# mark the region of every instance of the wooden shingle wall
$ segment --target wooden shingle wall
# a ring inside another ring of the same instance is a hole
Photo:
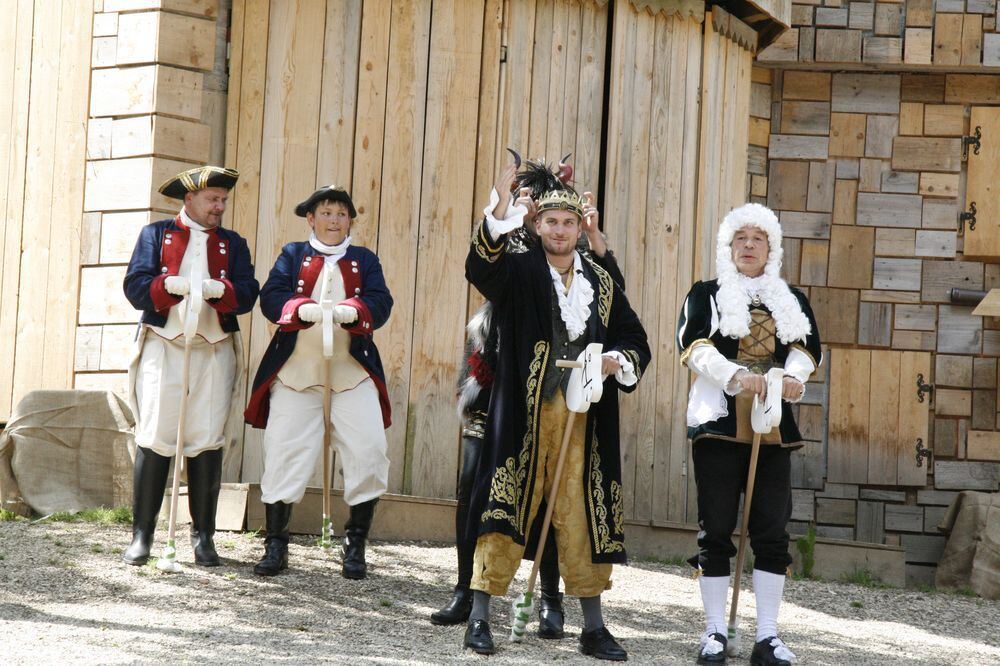
[[[911,579],[926,580],[945,540],[935,528],[954,492],[964,489],[997,491],[1000,472],[996,360],[1000,355],[1000,322],[971,315],[972,308],[949,303],[949,288],[986,289],[1000,286],[1000,264],[965,258],[963,249],[968,230],[958,224],[967,185],[962,143],[972,109],[1000,104],[989,91],[1000,85],[1000,76],[895,72],[867,73],[754,69],[747,195],[777,211],[785,234],[784,276],[809,294],[827,351],[828,402],[823,407],[798,407],[808,445],[799,454],[802,471],[796,479],[794,519],[798,530],[815,521],[819,535],[904,545]],[[915,468],[917,440],[934,454]],[[935,388],[917,403],[917,376]]]
[[[92,13],[93,39],[86,63],[92,84],[87,124],[86,161],[86,191],[84,196],[78,325],[75,332],[75,388],[113,390],[125,397],[127,390],[126,370],[133,352],[138,314],[123,296],[122,280],[138,234],[144,224],[176,215],[181,204],[155,192],[161,183],[174,174],[201,164],[221,162],[224,136],[226,73],[225,52],[229,2],[217,0],[98,0]],[[238,469],[226,470],[227,480],[238,479]]]
[[[760,54],[759,61],[763,63],[814,64],[819,67],[829,64],[848,66],[917,66],[930,70],[942,68],[972,70],[982,66],[993,67],[1000,66],[1000,35],[997,31],[997,4],[994,0],[889,0],[878,2],[867,0],[818,0],[814,2],[792,3],[791,28]]]

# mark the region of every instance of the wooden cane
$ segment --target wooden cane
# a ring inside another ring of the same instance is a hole
[[[748,525],[754,489],[756,471],[761,439],[761,433],[755,432],[752,445],[748,476],[744,493],[744,500],[743,513],[736,562],[736,569],[733,587],[729,621],[727,630],[729,643],[736,649],[737,627],[737,612],[748,530]]]
[[[157,568],[162,571],[179,572],[180,566],[176,559],[176,544],[175,540],[179,489],[184,458],[183,449],[188,398],[191,346],[191,337],[185,335],[184,349],[182,367],[182,384],[179,411],[170,506],[167,543],[162,555],[157,562]]]
[[[323,508],[321,547],[330,548],[332,543],[332,519],[331,474],[333,465],[332,452],[331,402],[332,398],[332,375],[333,361],[332,357],[325,358],[324,367],[323,415],[324,422],[323,439]]]

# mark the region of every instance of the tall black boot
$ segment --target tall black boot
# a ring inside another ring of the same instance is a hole
[[[564,637],[564,612],[562,602],[563,596],[559,591],[559,582],[560,578],[557,549],[554,530],[550,529],[548,533],[545,549],[539,569],[540,593],[540,601],[538,614],[539,620],[538,636],[542,638],[549,639],[560,639]]]
[[[253,570],[255,574],[272,577],[288,567],[288,548],[289,536],[288,525],[292,508],[292,504],[281,502],[265,504],[266,526],[265,553]]]
[[[136,451],[133,478],[134,482],[133,499],[133,539],[131,545],[123,552],[122,559],[129,564],[139,566],[147,562],[153,542],[157,519],[163,500],[171,458],[157,454],[151,450],[140,446]]]
[[[431,623],[437,625],[453,625],[467,622],[472,606],[473,596],[470,588],[477,537],[475,530],[470,530],[468,526],[468,517],[475,474],[484,440],[476,436],[466,435],[462,439],[463,446],[462,463],[457,496],[456,519],[456,542],[458,579],[451,598],[445,606],[431,615]]]
[[[195,457],[187,459],[188,471],[188,487],[189,507],[192,519],[191,530],[191,543],[197,565],[209,567],[221,565],[213,540],[216,523],[216,515],[221,479],[223,453],[222,448],[204,452]]]
[[[345,534],[343,543],[342,577],[349,579],[365,579],[367,568],[365,558],[365,551],[366,541],[378,499],[377,498],[350,507],[350,516],[345,525]]]

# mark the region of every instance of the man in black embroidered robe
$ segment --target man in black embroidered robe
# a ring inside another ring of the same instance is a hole
[[[509,187],[496,187],[505,198],[476,233],[466,263],[467,278],[494,305],[499,337],[496,372],[486,427],[486,443],[469,516],[479,531],[472,583],[475,597],[464,644],[480,653],[492,653],[493,643],[488,624],[489,597],[505,593],[521,559],[528,534],[544,492],[549,489],[566,414],[564,393],[569,373],[555,367],[556,358],[574,359],[589,342],[603,344],[606,382],[603,397],[574,428],[553,517],[558,546],[559,564],[568,595],[581,597],[585,620],[580,649],[599,658],[622,660],[627,656],[604,626],[600,610],[600,593],[610,587],[611,564],[626,562],[619,445],[618,389],[632,391],[651,357],[645,331],[624,294],[604,269],[575,251],[582,218],[598,214],[594,206],[571,193],[551,192],[538,201],[535,223],[541,244],[524,254],[507,253],[507,234],[522,223],[526,202],[509,206]],[[504,177],[513,178],[513,168],[506,169]]]

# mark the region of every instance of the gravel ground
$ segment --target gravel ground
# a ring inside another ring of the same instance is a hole
[[[426,617],[447,599],[453,581],[454,551],[449,547],[419,543],[375,542],[369,549],[369,580],[350,582],[339,577],[339,555],[326,556],[305,537],[293,538],[290,571],[271,579],[261,579],[250,571],[262,551],[262,539],[248,534],[219,533],[215,539],[225,565],[212,569],[196,568],[187,542],[179,547],[182,574],[162,574],[152,565],[130,568],[117,559],[131,537],[127,527],[80,523],[0,522],[0,654],[5,664],[174,662],[259,663],[442,664],[476,662],[485,659],[461,649],[463,627],[433,627]],[[780,618],[783,637],[804,664],[1000,664],[1000,603],[950,594],[871,588],[833,582],[789,581]],[[635,663],[694,663],[694,646],[703,626],[697,584],[684,566],[639,561],[632,566],[615,567],[613,590],[605,594],[605,618]],[[567,603],[567,639],[547,642],[532,636],[523,644],[510,644],[503,635],[509,629],[507,601],[494,600],[493,625],[499,649],[489,663],[520,664],[544,662],[595,663],[575,652],[582,614],[574,600]],[[750,632],[754,621],[753,594],[741,595],[742,624]],[[511,593],[524,589],[528,568],[523,565]],[[729,663],[748,663],[750,649],[745,639],[741,657]]]

